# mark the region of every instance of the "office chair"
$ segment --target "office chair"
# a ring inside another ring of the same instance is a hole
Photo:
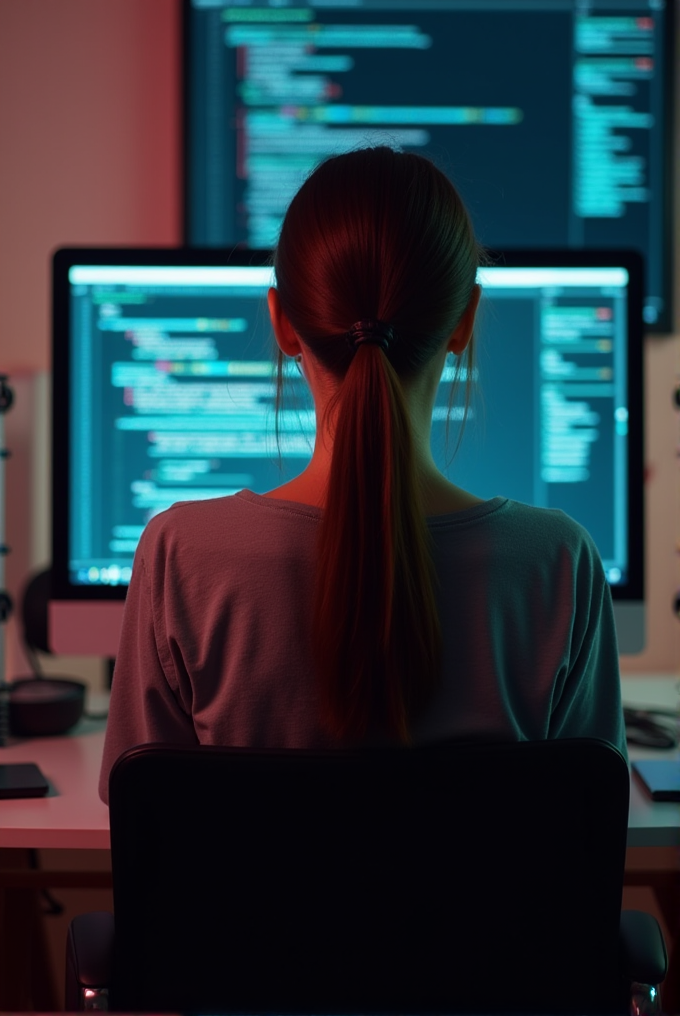
[[[87,914],[71,923],[67,953],[67,1011],[104,1005],[107,990],[112,1011],[206,1013],[628,1013],[633,980],[656,985],[665,976],[666,951],[655,919],[635,911],[620,924],[630,782],[625,760],[610,744],[592,740],[521,743],[445,743],[425,747],[335,752],[287,751],[141,745],[119,758],[109,778],[115,933],[111,914]]]

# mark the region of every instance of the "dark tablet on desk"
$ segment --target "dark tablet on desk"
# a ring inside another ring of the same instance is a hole
[[[12,763],[10,764],[0,764],[0,798],[23,798],[40,797],[48,794],[49,784],[37,765],[33,763]]]
[[[655,759],[633,762],[632,767],[639,777],[653,800],[658,801],[680,801],[680,759]]]

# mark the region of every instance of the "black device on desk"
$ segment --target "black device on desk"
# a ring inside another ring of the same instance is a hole
[[[0,764],[0,799],[15,798],[29,798],[45,796],[49,788],[49,784],[38,766],[33,763],[12,763],[8,764]]]

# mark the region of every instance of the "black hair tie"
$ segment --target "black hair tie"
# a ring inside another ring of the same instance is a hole
[[[369,344],[379,345],[386,353],[394,337],[392,328],[387,323],[372,319],[358,321],[352,325],[347,334],[347,340],[351,349],[355,352],[360,345]]]

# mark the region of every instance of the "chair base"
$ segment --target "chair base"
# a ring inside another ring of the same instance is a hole
[[[637,983],[633,983],[631,987],[630,1016],[655,1016],[662,1013],[662,1009],[660,992],[658,986]]]

